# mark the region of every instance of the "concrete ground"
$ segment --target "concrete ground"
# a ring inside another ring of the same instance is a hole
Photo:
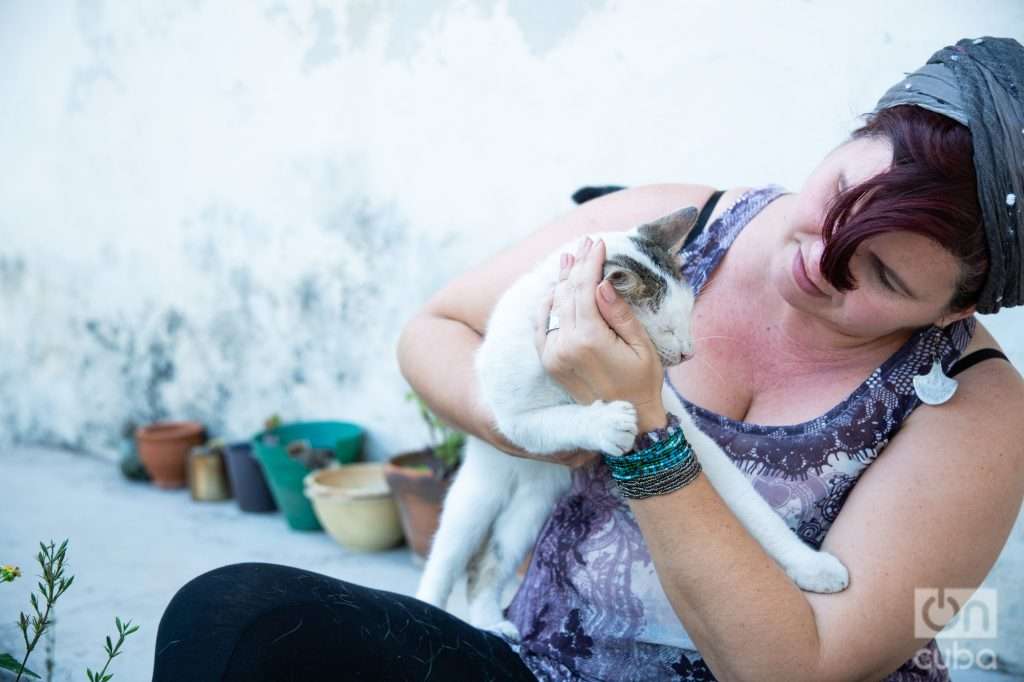
[[[0,452],[0,511],[0,564],[18,564],[24,576],[0,587],[0,652],[23,653],[21,634],[14,624],[19,610],[30,612],[28,594],[35,587],[38,565],[34,559],[40,541],[68,539],[66,575],[75,575],[74,585],[57,601],[54,681],[84,680],[86,666],[95,670],[105,662],[104,637],[115,633],[114,616],[139,624],[140,630],[129,637],[109,670],[121,682],[140,682],[151,679],[156,633],[161,613],[177,589],[196,575],[222,565],[246,561],[263,561],[291,565],[370,586],[408,594],[414,592],[420,571],[406,547],[382,553],[360,554],[341,549],[326,533],[291,531],[280,514],[241,513],[234,501],[198,503],[192,500],[187,490],[164,491],[149,484],[126,481],[111,462],[79,453],[31,447],[20,447]],[[979,671],[956,671],[956,682],[1005,682],[1015,678]],[[28,663],[37,672],[44,672],[42,641]],[[460,616],[466,611],[461,589],[458,585],[451,609]]]
[[[126,639],[122,652],[110,666],[116,680],[137,682],[151,679],[157,628],[161,614],[176,590],[196,575],[222,565],[247,561],[264,561],[295,566],[366,585],[404,593],[414,592],[420,572],[407,547],[365,555],[344,550],[325,532],[291,531],[280,513],[258,514],[240,512],[235,501],[194,502],[186,489],[169,491],[125,479],[110,462],[79,453],[24,447],[0,453],[3,504],[0,525],[0,564],[16,564],[24,575],[12,583],[0,585],[0,651],[24,652],[20,632],[14,624],[19,610],[31,613],[28,596],[40,571],[35,559],[41,541],[59,543],[68,538],[66,575],[75,575],[75,582],[58,601],[56,611],[56,681],[85,679],[86,666],[95,670],[105,662],[104,637],[116,633],[114,616],[140,625],[140,629]],[[30,659],[29,667],[38,673],[44,668],[42,641]],[[453,599],[452,611],[464,613],[464,604],[460,589]]]

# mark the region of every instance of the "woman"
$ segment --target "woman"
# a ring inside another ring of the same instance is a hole
[[[444,419],[519,456],[528,456],[500,438],[477,400],[471,359],[494,303],[508,285],[542,255],[580,234],[627,229],[686,205],[707,206],[711,218],[681,251],[683,271],[699,295],[693,313],[698,358],[663,372],[655,354],[624,302],[599,285],[604,246],[598,242],[570,256],[549,302],[559,322],[537,332],[537,346],[547,368],[579,401],[628,399],[638,407],[639,431],[657,432],[669,423],[659,394],[663,380],[671,381],[691,416],[715,439],[805,542],[837,555],[851,571],[850,587],[837,594],[802,593],[749,535],[701,473],[644,498],[618,494],[607,464],[590,453],[564,453],[560,459],[573,467],[573,486],[541,532],[527,576],[507,613],[523,637],[518,645],[480,631],[415,600],[272,564],[238,564],[204,574],[181,589],[166,611],[158,637],[155,680],[187,670],[197,679],[273,679],[313,656],[323,664],[301,673],[386,679],[687,679],[772,680],[949,679],[933,641],[915,638],[914,588],[978,586],[995,562],[1024,498],[1024,432],[1017,417],[1024,406],[1024,383],[1009,362],[975,351],[999,347],[973,314],[1024,302],[1016,196],[1023,186],[1024,139],[1006,139],[1007,132],[1024,131],[1024,105],[1006,74],[1024,75],[1024,49],[1014,40],[987,38],[946,48],[884,96],[868,124],[825,158],[796,195],[774,185],[716,193],[700,185],[657,185],[616,192],[585,204],[441,291],[404,330],[398,356],[406,378]],[[914,379],[936,362],[960,383],[952,398],[915,388]],[[679,640],[681,622],[692,641]]]

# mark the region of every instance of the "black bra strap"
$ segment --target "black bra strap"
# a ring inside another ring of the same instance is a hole
[[[687,247],[703,230],[720,197],[724,194],[724,190],[716,190],[705,203],[698,217],[696,224],[687,235],[684,241],[682,249]]]
[[[1009,361],[1006,355],[1002,352],[996,349],[990,348],[983,348],[961,357],[954,363],[947,374],[947,376],[952,377],[961,372],[986,359],[1001,358]]]

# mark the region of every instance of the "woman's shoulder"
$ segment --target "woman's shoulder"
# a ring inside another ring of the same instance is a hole
[[[690,205],[702,207],[715,192],[721,189],[723,193],[716,204],[709,220],[714,220],[744,195],[756,189],[752,187],[736,187],[725,189],[711,185],[692,183],[659,183],[637,186],[600,197],[607,203],[618,203],[627,202],[636,206],[649,207],[653,208],[656,214],[659,211],[670,212],[681,206]],[[596,204],[599,200],[588,202]]]
[[[715,221],[741,198],[758,188],[744,186],[725,189],[714,208],[708,219],[709,223]]]
[[[992,359],[975,364],[957,375],[957,382],[969,391],[985,398],[984,402],[994,402],[994,406],[1000,406],[999,413],[1004,414],[1008,410],[1012,412],[1024,409],[1024,380],[1016,367],[1006,360]],[[1002,347],[981,321],[976,318],[975,328],[971,338],[961,355],[963,357],[977,350],[991,348],[1002,351]],[[987,408],[981,408],[981,413],[985,412]]]
[[[727,188],[721,188],[710,185],[675,183],[667,183],[655,185],[647,185],[634,188],[636,202],[651,202],[661,207],[659,211],[668,212],[681,206],[690,205],[701,209],[717,190],[722,192],[707,220],[709,224],[714,222],[746,195],[759,188],[746,186]]]

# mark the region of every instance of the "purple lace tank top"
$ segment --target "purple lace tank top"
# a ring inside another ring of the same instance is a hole
[[[540,680],[715,680],[679,621],[661,587],[639,527],[602,462],[573,470],[571,490],[559,501],[539,535],[529,570],[505,614],[521,633],[520,643],[509,642]],[[918,330],[842,402],[814,420],[788,426],[765,426],[732,420],[678,397],[702,430],[711,435],[791,528],[807,544],[818,549],[862,472],[871,464],[918,403],[911,377],[929,369],[935,356],[947,371],[964,350],[974,331],[975,319],[971,316],[944,329],[932,326]],[[786,193],[782,186],[771,185],[747,191],[679,253],[683,274],[698,294],[741,229],[768,203]],[[924,669],[908,661],[887,678],[887,682],[942,681],[950,679],[934,639],[928,646],[934,665]]]

